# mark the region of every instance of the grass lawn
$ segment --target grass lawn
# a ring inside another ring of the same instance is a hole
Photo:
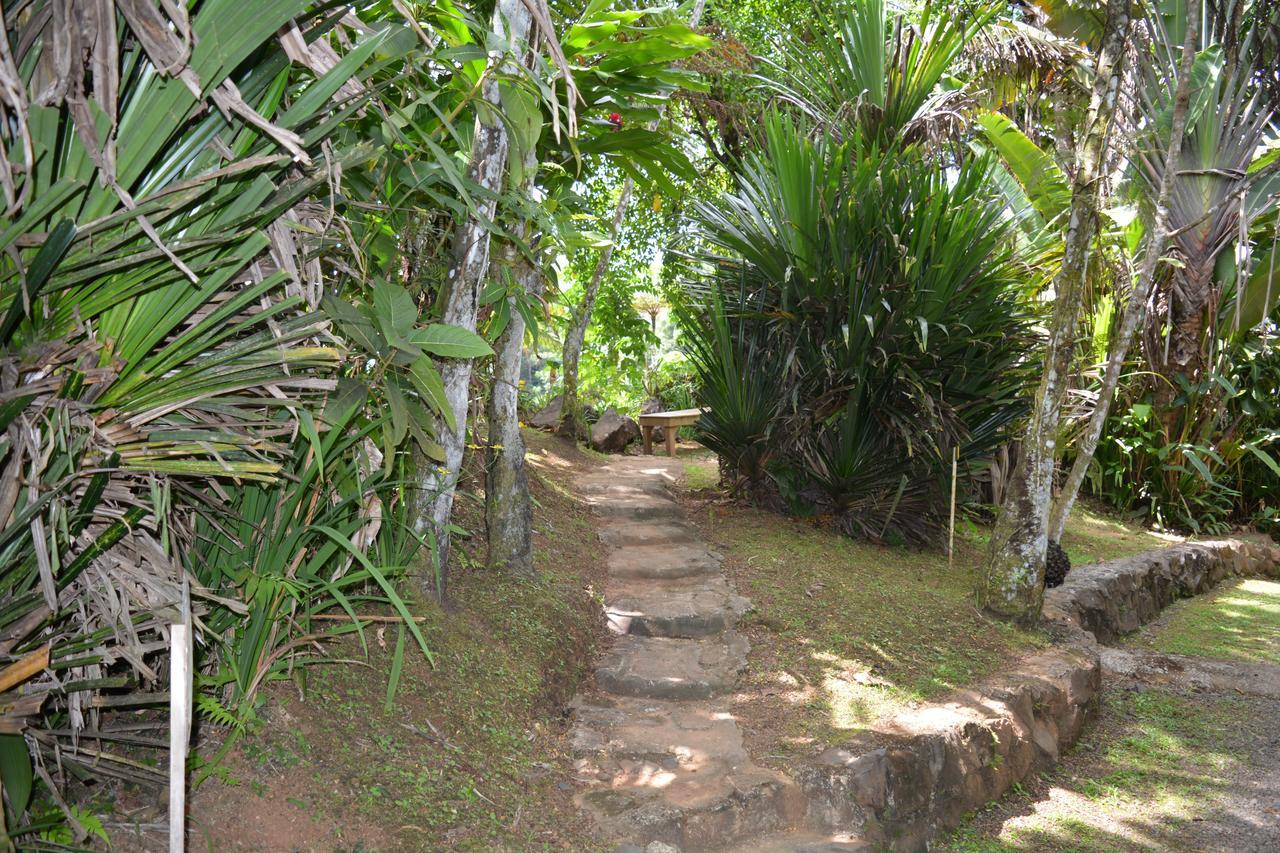
[[[1233,697],[1188,697],[1162,691],[1122,689],[1105,693],[1100,724],[1089,728],[1076,748],[1051,772],[1033,780],[981,812],[936,848],[951,853],[996,853],[1000,851],[1093,851],[1235,849],[1230,818],[1236,799],[1244,799],[1246,816],[1275,820],[1258,813],[1269,804],[1248,793],[1250,777],[1258,771],[1248,763],[1261,755],[1256,748],[1269,740],[1266,721],[1277,703]]]
[[[726,568],[738,588],[755,606],[741,626],[753,644],[749,667],[737,695],[740,719],[757,760],[780,767],[865,731],[873,721],[973,683],[1004,666],[1020,654],[1043,645],[1043,638],[984,618],[971,603],[974,580],[986,550],[987,530],[967,522],[957,533],[954,565],[939,551],[891,548],[855,541],[807,521],[790,519],[720,500],[714,489],[718,478],[715,457],[707,453],[685,459],[684,485],[691,493],[687,508],[707,539],[726,556]],[[1165,543],[1144,532],[1081,510],[1065,540],[1074,563],[1086,563],[1136,553]]]
[[[305,699],[288,686],[273,688],[261,732],[243,739],[228,758],[225,782],[212,777],[196,795],[191,813],[198,833],[209,832],[210,849],[389,850],[595,850],[589,826],[573,805],[572,767],[563,741],[567,721],[562,715],[604,630],[595,597],[603,577],[593,525],[567,486],[572,474],[594,462],[570,445],[540,433],[528,432],[539,580],[526,583],[496,576],[483,568],[483,509],[478,495],[459,495],[458,522],[475,534],[461,542],[460,564],[452,577],[453,606],[445,613],[431,603],[417,607],[437,665],[433,668],[418,655],[408,654],[396,697],[388,708],[386,693],[399,627],[370,632],[368,665],[314,667]],[[334,653],[365,661],[357,645]]]
[[[1124,642],[1126,646],[1171,654],[1193,655],[1252,663],[1280,665],[1280,582],[1256,578],[1249,578],[1230,581],[1204,595],[1174,603],[1154,622]]]

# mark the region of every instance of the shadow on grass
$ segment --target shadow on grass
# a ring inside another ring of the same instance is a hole
[[[1175,603],[1140,634],[1130,639],[1126,645],[1165,653],[1203,656],[1243,662],[1280,665],[1280,582],[1251,578],[1230,583],[1206,595]]]
[[[1274,799],[1280,791],[1258,791],[1247,766],[1250,759],[1267,758],[1253,754],[1249,721],[1256,710],[1248,701],[1221,697],[1186,697],[1160,691],[1121,690],[1107,695],[1100,721],[1054,771],[1039,777],[977,815],[937,848],[954,853],[1021,850],[1104,851],[1208,849],[1238,849],[1233,844],[1259,838],[1269,818],[1257,805],[1259,793],[1263,802]],[[1255,807],[1240,810],[1239,802],[1253,803]]]
[[[983,544],[967,533],[957,538],[956,559],[951,565],[943,553],[890,548],[855,541],[820,526],[717,500],[696,502],[687,509],[708,542],[725,556],[725,568],[739,592],[751,599],[754,608],[740,624],[753,646],[750,666],[734,699],[755,755],[777,764],[799,753],[842,742],[865,731],[875,720],[970,685],[1044,642],[1043,637],[989,621],[971,605],[975,570],[981,558]]]

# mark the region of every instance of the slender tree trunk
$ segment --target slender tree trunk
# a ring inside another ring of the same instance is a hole
[[[486,521],[488,544],[487,564],[489,568],[519,575],[534,575],[531,506],[525,462],[525,447],[519,426],[518,397],[523,345],[526,328],[523,315],[516,309],[516,295],[508,296],[510,317],[497,345],[493,385],[490,395],[487,414],[489,433],[486,473]],[[503,249],[501,261],[510,270],[516,282],[526,295],[537,297],[542,291],[541,271],[508,242]]]
[[[1115,111],[1130,22],[1127,0],[1108,0],[1106,22],[1076,165],[1062,267],[1055,281],[1055,300],[1043,371],[1029,422],[1021,444],[1022,451],[993,532],[986,570],[977,587],[978,603],[996,617],[1031,626],[1039,620],[1043,597],[1048,515],[1060,412],[1075,349],[1075,337],[1087,274],[1089,248],[1095,231],[1100,191],[1100,176]]]
[[[1047,536],[1052,542],[1060,540],[1100,439],[1131,341],[1143,319],[1160,260],[1169,242],[1170,232],[1168,216],[1169,199],[1178,174],[1189,103],[1190,79],[1198,42],[1199,6],[1189,6],[1186,36],[1176,82],[1170,133],[1151,227],[1146,236],[1143,263],[1133,288],[1118,331],[1109,352],[1096,406],[1077,448],[1077,454],[1067,479],[1054,505]]]
[[[472,368],[472,359],[448,359],[440,364],[446,400],[455,420],[452,426],[438,418],[435,431],[446,456],[440,467],[420,459],[420,484],[425,503],[419,522],[420,532],[429,530],[435,538],[436,576],[423,578],[424,586],[441,600],[446,599],[450,539],[448,526],[466,444],[469,390]],[[442,295],[442,322],[474,331],[477,324],[480,290],[488,268],[490,235],[486,222],[493,220],[497,200],[477,197],[477,212],[460,223],[454,237],[453,256]],[[476,120],[468,171],[472,180],[494,194],[501,191],[507,162],[509,145],[505,126],[497,116],[481,111]],[[513,44],[527,43],[532,17],[522,0],[498,0],[492,19],[493,32]],[[499,80],[491,68],[481,90],[485,101],[499,110],[501,106]]]
[[[517,309],[517,294],[508,295],[509,320],[497,343],[493,382],[488,403],[487,416],[489,434],[486,452],[485,516],[488,547],[486,565],[492,569],[523,576],[533,576],[532,510],[525,463],[525,447],[520,430],[518,409],[520,376],[526,327],[523,315]],[[521,253],[514,243],[508,241],[503,244],[496,266],[505,267],[525,296],[536,298],[542,294],[543,282],[540,269]],[[524,156],[520,194],[528,197],[536,178],[539,146],[532,143]],[[516,225],[518,239],[528,242],[530,222],[526,217]],[[496,269],[493,277],[501,277],[502,270]]]
[[[563,377],[561,419],[557,432],[562,436],[576,440],[583,436],[585,431],[578,398],[578,376],[581,353],[599,289],[606,274],[634,188],[633,179],[627,176],[615,209],[611,230],[611,241],[602,250],[593,274],[586,287],[581,301],[574,313],[571,327],[565,337],[562,358]]]
[[[562,436],[576,440],[585,434],[578,396],[578,376],[581,353],[599,289],[604,278],[633,194],[634,184],[632,178],[627,177],[615,209],[610,242],[603,250],[584,293],[584,297],[573,317],[573,322],[565,338],[562,356],[563,375],[561,421],[557,431]],[[691,10],[690,27],[697,27],[705,8],[706,0],[697,0]],[[650,123],[650,129],[657,129],[658,119]]]

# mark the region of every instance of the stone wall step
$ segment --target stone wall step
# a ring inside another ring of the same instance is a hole
[[[745,638],[732,631],[701,639],[678,639],[640,636],[630,634],[619,636],[600,661],[596,673],[596,683],[602,689],[618,695],[664,699],[705,699],[728,692],[733,687],[736,677],[745,667],[749,644]]]
[[[573,754],[583,761],[578,770],[617,783],[617,776],[600,777],[597,768],[616,759],[652,761],[667,770],[678,769],[692,773],[704,772],[711,761],[718,761],[736,769],[749,763],[740,732],[725,699],[698,701],[676,701],[602,695],[576,699],[572,706],[575,724],[571,740]]]
[[[1101,652],[1101,661],[1105,675],[1112,678],[1123,678],[1144,684],[1219,694],[1253,696],[1280,699],[1280,666],[1151,652],[1104,648]]]
[[[716,575],[660,581],[647,581],[611,584],[605,595],[605,609],[609,627],[615,633],[662,637],[693,638],[718,634],[732,627],[737,617],[748,610],[750,605],[747,599],[732,593],[723,577]]]
[[[699,543],[683,543],[635,546],[613,552],[607,558],[610,576],[621,580],[642,579],[664,580],[721,574],[722,558]]]
[[[668,498],[652,496],[630,496],[622,498],[588,501],[594,512],[605,518],[644,521],[682,519],[684,516],[680,506]]]
[[[600,539],[607,545],[616,549],[673,544],[690,544],[699,542],[700,538],[696,529],[685,523],[673,519],[667,520],[660,519],[656,520],[622,520],[610,522],[602,527],[599,532]]]
[[[778,774],[757,768],[735,771],[723,769],[702,774],[675,773],[664,776],[655,771],[649,784],[630,784],[597,788],[579,797],[579,804],[615,829],[625,848],[628,843],[644,848],[655,841],[671,845],[682,853],[721,850],[737,842],[781,832],[790,827],[799,808],[795,788]]]
[[[670,493],[661,481],[639,481],[620,478],[614,474],[582,479],[577,480],[577,492],[589,503],[597,503],[609,500],[643,497],[659,498],[671,500]]]

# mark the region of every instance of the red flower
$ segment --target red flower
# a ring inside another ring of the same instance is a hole
[[[621,128],[623,123],[621,115],[617,112],[612,112],[609,114],[608,121],[616,128]]]

